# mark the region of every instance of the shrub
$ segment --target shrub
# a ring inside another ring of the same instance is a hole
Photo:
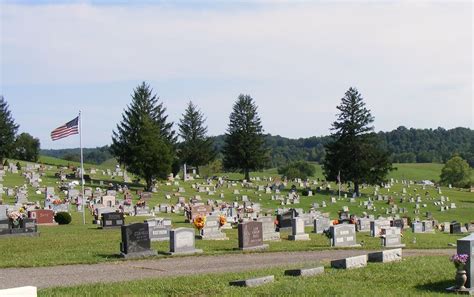
[[[286,178],[292,180],[290,179],[300,178],[304,180],[314,175],[315,173],[315,167],[311,164],[307,162],[303,161],[296,161],[298,162],[289,163],[288,165],[278,168],[278,173],[286,177]]]
[[[302,196],[308,196],[309,194],[309,190],[310,189],[306,188],[302,190]]]
[[[72,219],[71,215],[67,212],[58,212],[55,216],[54,218],[56,222],[60,225],[63,225],[71,223]]]

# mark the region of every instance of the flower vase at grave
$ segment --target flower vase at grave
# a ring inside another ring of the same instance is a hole
[[[456,274],[455,279],[456,288],[459,290],[464,290],[465,288],[466,290],[465,285],[467,281],[467,277],[466,273],[467,273],[465,269],[465,265],[456,265],[457,270]]]

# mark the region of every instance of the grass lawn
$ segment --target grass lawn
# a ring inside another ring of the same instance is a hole
[[[87,285],[63,288],[55,288],[40,290],[38,296],[167,296],[171,295],[188,296],[279,296],[283,295],[310,296],[453,296],[444,292],[445,288],[452,286],[454,281],[455,269],[447,257],[431,256],[429,257],[421,257],[407,258],[400,262],[383,264],[379,263],[369,263],[368,267],[354,270],[337,270],[330,268],[326,265],[324,274],[312,277],[298,278],[283,275],[284,268],[274,268],[238,273],[213,274],[177,277],[170,277],[127,282]],[[266,275],[275,275],[275,282],[254,288],[248,288],[232,287],[228,285],[229,281]],[[308,263],[308,267],[313,267],[317,264]]]

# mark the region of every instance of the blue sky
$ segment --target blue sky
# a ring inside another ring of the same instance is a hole
[[[190,99],[197,104],[206,116],[210,135],[225,133],[233,102],[240,93],[250,94],[256,100],[266,132],[294,138],[327,135],[341,97],[350,86],[358,87],[375,117],[375,130],[391,130],[401,125],[418,128],[455,127],[474,127],[472,54],[473,46],[473,6],[471,2],[381,1],[319,1],[305,2],[265,1],[243,2],[221,1],[1,1],[0,93],[4,95],[21,130],[40,138],[43,148],[78,147],[78,137],[53,142],[48,138],[51,130],[73,118],[82,109],[84,118],[83,137],[86,148],[110,144],[112,131],[120,120],[122,111],[129,104],[131,91],[142,81],[150,83],[167,108],[170,120],[177,122]]]

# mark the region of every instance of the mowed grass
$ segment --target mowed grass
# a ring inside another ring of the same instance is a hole
[[[297,278],[284,275],[284,268],[297,268],[293,266],[273,268],[239,273],[227,273],[172,277],[115,283],[85,285],[72,287],[44,289],[39,291],[39,296],[168,296],[293,296],[451,296],[445,292],[446,288],[454,285],[455,267],[449,262],[448,257],[434,256],[407,258],[400,262],[381,264],[383,263],[369,263],[367,267],[353,270],[335,270],[326,265],[324,273],[316,276]],[[261,276],[274,275],[276,282],[253,288],[245,288],[228,286],[230,281]],[[217,261],[211,265],[220,265]],[[311,263],[305,266],[311,267]]]
[[[73,221],[72,225],[54,226],[39,226],[40,237],[24,237],[0,238],[0,267],[32,267],[71,264],[87,264],[111,261],[124,261],[119,258],[119,244],[121,240],[120,228],[99,230],[95,225],[90,224],[92,217],[87,215],[87,225],[82,225],[81,213],[73,213]],[[311,233],[312,228],[307,227],[306,232],[310,234],[311,241],[288,241],[288,231],[281,232],[281,242],[267,242],[269,246],[268,252],[291,251],[313,251],[335,249],[330,247],[329,241],[324,235]],[[439,233],[433,234],[414,234],[409,230],[404,232],[402,241],[406,244],[407,248],[419,249],[452,248],[449,244],[455,244],[456,240],[466,235],[455,235]],[[236,229],[224,230],[229,239],[224,241],[196,240],[196,247],[204,250],[203,255],[216,255],[243,252],[236,250],[238,246],[238,237]],[[377,237],[370,237],[368,233],[359,232],[356,241],[363,246],[358,249],[381,250],[381,240]],[[162,253],[169,251],[169,242],[152,242],[152,248],[160,253],[156,258],[170,257]],[[190,224],[184,223],[184,217],[177,215],[163,215],[173,220],[173,227],[190,227]],[[126,223],[142,222],[146,217],[126,217]]]
[[[40,236],[31,238],[0,238],[0,267],[17,267],[46,266],[66,264],[93,263],[118,260],[120,237],[120,229],[102,230],[91,224],[92,216],[87,212],[86,225],[82,225],[82,216],[72,205],[70,209],[73,219],[72,224],[64,226],[39,226]],[[386,201],[374,201],[377,211],[369,211],[359,204],[359,200],[366,201],[369,197],[373,197],[373,186],[362,189],[363,197],[352,203],[347,199],[342,198],[333,204],[329,202],[331,197],[337,197],[337,185],[331,184],[332,190],[316,192],[316,185],[311,185],[315,195],[311,197],[301,197],[301,204],[281,206],[280,201],[270,200],[272,195],[256,191],[256,188],[243,189],[238,181],[239,196],[232,193],[235,188],[222,187],[218,189],[216,194],[199,193],[191,187],[192,183],[204,184],[205,180],[200,179],[190,182],[180,182],[179,186],[186,188],[186,193],[177,193],[178,185],[167,185],[162,180],[159,184],[158,189],[148,204],[151,208],[162,203],[175,204],[180,196],[188,199],[195,195],[200,195],[203,201],[220,199],[228,202],[241,201],[241,195],[247,195],[251,201],[260,203],[265,214],[274,215],[275,208],[303,208],[306,212],[314,202],[321,204],[324,200],[328,207],[318,209],[324,213],[328,213],[332,219],[337,218],[337,212],[347,205],[352,213],[361,216],[364,211],[370,214],[387,216],[386,211],[388,205]],[[422,207],[418,216],[413,213],[415,203],[395,201],[398,206],[407,208],[407,213],[399,215],[425,219],[425,212],[432,212],[434,218],[441,222],[456,220],[465,223],[474,220],[474,193],[470,193],[465,190],[442,188],[443,194],[456,204],[457,208],[441,213],[438,206],[432,205],[440,196],[433,187],[422,190],[421,186],[410,186],[407,190],[408,195],[420,195],[427,207]],[[403,241],[410,248],[449,248],[448,244],[453,243],[464,235],[436,234],[417,234],[415,243],[411,232],[406,230]],[[269,251],[293,251],[330,249],[329,240],[322,235],[311,234],[311,241],[303,242],[291,242],[286,240],[288,233],[282,232],[282,242],[271,242]],[[225,231],[230,239],[226,241],[197,241],[197,247],[203,249],[205,254],[237,253],[234,249],[237,245],[237,233],[234,229]],[[357,239],[366,249],[380,249],[380,238],[372,238],[364,233],[357,233]],[[113,178],[99,172],[93,177],[93,182],[85,186],[107,188],[99,185],[99,180],[104,181],[105,186],[109,183],[122,183],[122,179],[118,177]],[[21,174],[7,174],[2,182],[4,187],[23,186],[26,182]],[[184,223],[184,215],[157,213],[157,217],[168,217],[172,219],[174,227],[192,227],[191,224]],[[58,187],[58,182],[54,175],[58,170],[54,167],[44,173],[42,185]],[[399,197],[402,190],[402,184],[397,184],[391,189],[381,189],[379,194]],[[35,190],[29,187],[29,200],[43,203],[45,195],[35,193]],[[152,243],[154,249],[161,252],[169,251],[169,242]],[[268,171],[252,173],[252,176],[278,176],[274,168]],[[147,217],[127,217],[125,223],[142,222]],[[134,191],[142,189],[142,185],[128,185],[134,194],[134,203],[139,199]],[[242,179],[242,175],[237,173],[222,174],[236,180]],[[14,204],[14,197],[7,197],[3,194],[4,203]],[[287,196],[292,183],[279,195]],[[52,158],[48,160],[53,164],[59,160]],[[267,185],[267,182],[260,181],[255,184]],[[172,196],[169,200],[165,198],[166,193]],[[86,169],[97,167],[87,164]],[[224,194],[224,199],[219,197],[220,193]],[[61,197],[65,197],[65,193],[59,193]],[[312,232],[309,226],[306,231]],[[341,198],[346,193],[342,191]],[[411,167],[407,165],[403,170]],[[301,192],[299,185],[295,184]]]

